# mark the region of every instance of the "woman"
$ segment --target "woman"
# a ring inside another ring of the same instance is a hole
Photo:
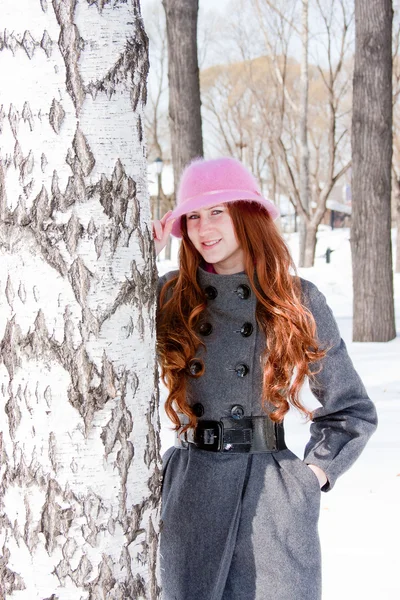
[[[163,600],[318,600],[321,596],[320,548],[317,529],[321,488],[326,492],[359,455],[376,426],[376,412],[352,364],[325,298],[312,283],[296,278],[290,255],[272,220],[278,215],[276,207],[262,196],[254,178],[237,160],[225,158],[210,161],[196,160],[184,171],[178,193],[177,208],[153,225],[157,253],[163,248],[170,233],[181,238],[180,269],[161,277],[158,318],[158,344],[162,375],[170,393],[165,406],[177,432],[176,447],[167,451],[164,461],[161,550]],[[283,419],[291,404],[312,419],[311,434],[303,462],[285,447]],[[299,393],[306,376],[321,406],[310,415],[300,400]]]

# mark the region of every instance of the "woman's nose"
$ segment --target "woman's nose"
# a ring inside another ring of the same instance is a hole
[[[202,235],[206,234],[208,231],[210,226],[209,219],[206,217],[200,217],[199,222],[199,234]]]

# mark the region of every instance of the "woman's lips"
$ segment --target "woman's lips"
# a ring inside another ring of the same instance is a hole
[[[220,240],[215,240],[208,242],[203,242],[201,243],[202,247],[208,248],[212,248],[216,246],[221,240],[219,239]]]

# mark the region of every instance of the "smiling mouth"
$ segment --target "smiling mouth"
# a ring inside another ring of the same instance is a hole
[[[219,240],[215,240],[207,242],[202,242],[202,246],[206,246],[204,247],[209,248],[213,247],[221,241],[221,239],[217,239]]]

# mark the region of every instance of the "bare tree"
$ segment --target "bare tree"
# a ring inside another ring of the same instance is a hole
[[[396,336],[394,313],[393,281],[391,241],[391,180],[392,146],[392,5],[391,0],[371,0],[367,3],[355,0],[356,43],[353,88],[352,147],[352,215],[351,238],[354,300],[353,341],[389,341]]]
[[[345,150],[348,134],[348,127],[346,123],[346,112],[343,107],[348,91],[348,77],[343,76],[349,51],[349,39],[353,13],[346,0],[316,0],[316,8],[320,17],[326,66],[322,66],[320,60],[316,60],[323,91],[319,91],[319,102],[314,102],[314,106],[319,105],[319,112],[325,107],[324,122],[325,133],[322,137],[316,136],[314,130],[315,118],[307,100],[305,75],[308,71],[308,81],[315,81],[315,76],[303,57],[302,69],[303,75],[303,91],[300,97],[294,88],[290,89],[290,80],[287,76],[287,63],[274,51],[273,36],[279,39],[279,48],[288,49],[289,43],[288,36],[292,30],[303,39],[303,53],[306,57],[306,6],[302,3],[303,15],[303,29],[296,28],[296,13],[294,9],[285,12],[280,5],[267,0],[261,5],[262,0],[254,0],[258,9],[260,27],[264,34],[265,42],[275,66],[274,71],[277,85],[281,87],[281,128],[276,139],[276,150],[279,155],[289,194],[297,212],[305,224],[306,231],[303,258],[301,249],[300,264],[308,268],[314,264],[317,229],[326,211],[326,203],[333,188],[350,166],[350,159]],[[270,13],[277,15],[278,19],[273,21],[267,18]],[[306,122],[309,141],[305,141],[304,126]],[[307,152],[309,152],[308,168],[310,180],[307,184]],[[339,40],[337,48],[333,48],[335,38]],[[299,122],[302,133],[299,145]],[[272,31],[270,23],[278,23]],[[305,205],[307,196],[310,204]],[[308,185],[309,195],[305,193]],[[283,23],[289,27],[284,29]]]
[[[231,64],[212,67],[204,71],[201,78],[205,123],[212,122],[214,132],[213,141],[217,147],[240,158],[243,154],[253,171],[263,182],[267,181],[271,197],[277,201],[282,193],[290,198],[298,214],[302,216],[307,226],[306,265],[311,266],[314,260],[317,230],[326,210],[326,203],[334,187],[350,166],[349,127],[350,123],[349,112],[351,107],[349,77],[352,65],[350,57],[351,29],[353,15],[344,1],[339,6],[331,0],[320,1],[316,7],[320,20],[319,31],[323,56],[307,67],[310,92],[307,107],[307,146],[309,150],[309,186],[310,203],[307,211],[302,198],[301,183],[305,179],[304,143],[300,142],[299,127],[301,99],[299,82],[302,66],[289,55],[291,38],[295,33],[298,40],[302,29],[295,29],[296,15],[296,3],[287,5],[285,14],[279,10],[280,4],[275,4],[273,9],[259,0],[254,0],[253,7],[257,22],[263,33],[267,56],[256,58],[252,57],[251,40],[255,25],[251,20],[249,5],[244,6],[249,31],[234,21],[235,42],[242,60]]]
[[[148,226],[150,215],[147,195],[143,119],[148,64],[147,44],[138,1],[109,3],[83,0],[44,0],[22,4],[6,2],[2,5],[0,126],[2,139],[0,154],[0,438],[1,475],[0,486],[0,598],[76,600],[80,598],[121,600],[129,598],[156,599],[159,592],[156,574],[160,464],[155,370],[154,301],[155,276],[153,246]]]
[[[308,216],[310,213],[310,157],[308,139],[308,111],[309,89],[309,68],[308,64],[309,44],[309,29],[308,20],[309,4],[308,0],[302,0],[301,19],[301,42],[302,49],[301,58],[300,81],[300,95],[299,114],[300,160],[299,187],[299,200],[304,211]],[[307,243],[308,232],[307,220],[302,210],[301,215],[299,258],[299,267],[312,266],[314,259],[314,252],[312,256],[307,259],[306,255],[310,250],[311,243]]]

